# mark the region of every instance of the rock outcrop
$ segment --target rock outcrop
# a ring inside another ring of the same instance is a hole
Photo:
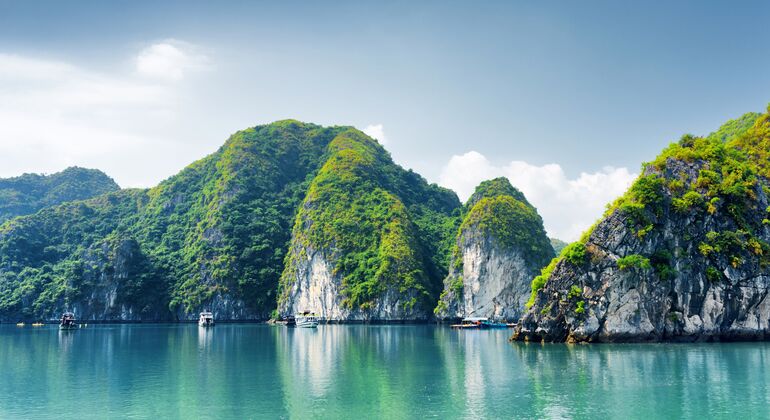
[[[444,289],[434,313],[441,319],[453,319],[471,316],[487,317],[497,320],[518,320],[525,308],[525,303],[529,297],[531,280],[544,265],[553,258],[554,253],[543,227],[542,219],[519,191],[512,187],[506,178],[499,178],[483,182],[469,200],[455,245],[454,261],[444,282]]]
[[[601,342],[680,340],[738,340],[770,338],[770,236],[769,193],[770,115],[761,115],[742,127],[733,122],[708,138],[684,137],[664,151],[656,160],[646,165],[642,174],[625,195],[609,208],[604,218],[578,242],[569,246],[533,282],[532,306],[514,333],[513,340]]]
[[[279,292],[278,312],[282,317],[309,310],[329,322],[365,321],[370,322],[389,322],[426,320],[432,317],[431,311],[439,293],[444,264],[452,236],[454,212],[460,204],[453,192],[428,184],[420,177],[395,165],[381,146],[357,130],[351,130],[336,137],[329,146],[330,156],[311,184],[297,216]]]

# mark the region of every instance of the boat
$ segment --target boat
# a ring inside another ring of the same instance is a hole
[[[460,324],[451,325],[452,328],[467,329],[483,329],[504,328],[508,328],[508,323],[503,323],[495,322],[490,320],[486,317],[466,317],[468,318],[463,318]]]
[[[77,329],[78,325],[75,321],[75,317],[74,313],[70,312],[65,312],[62,316],[60,322],[60,327],[59,325],[60,330],[70,330]]]
[[[44,326],[44,323],[40,322],[36,322],[31,325],[34,327],[40,327]]]
[[[198,323],[200,327],[210,327],[215,325],[214,320],[213,313],[211,312],[201,312],[200,315]]]
[[[288,317],[284,319],[280,319],[268,322],[272,325],[277,325],[289,327],[295,327],[296,325],[296,321],[294,316],[288,316]]]
[[[315,314],[309,311],[305,311],[299,314],[294,317],[295,321],[295,326],[299,328],[316,328],[318,325],[318,319]]]
[[[18,327],[24,327],[25,325],[25,323],[23,322],[17,322],[16,325]]]

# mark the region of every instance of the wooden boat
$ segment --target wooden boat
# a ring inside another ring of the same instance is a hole
[[[201,312],[200,315],[198,323],[200,327],[211,327],[215,325],[213,315],[213,313],[209,312]]]
[[[79,327],[75,321],[75,317],[74,313],[70,312],[65,312],[62,316],[59,326],[60,330],[73,330]]]
[[[316,328],[318,325],[318,319],[315,314],[309,311],[305,311],[299,314],[294,317],[295,321],[295,326],[299,328]]]

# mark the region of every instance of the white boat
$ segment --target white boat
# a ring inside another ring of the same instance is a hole
[[[313,312],[306,311],[302,313],[295,316],[295,326],[299,328],[316,328],[318,325],[318,319]]]
[[[201,312],[200,315],[198,324],[202,327],[210,327],[215,325],[214,320],[213,313],[209,312]]]

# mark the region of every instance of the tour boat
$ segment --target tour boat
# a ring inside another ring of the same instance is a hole
[[[453,328],[470,329],[480,329],[503,328],[508,328],[508,324],[504,323],[500,323],[492,321],[485,317],[468,317],[462,319],[461,324],[452,325]]]
[[[318,325],[318,319],[313,312],[305,311],[295,316],[295,326],[299,328],[316,328]]]
[[[209,327],[214,326],[214,322],[213,313],[209,312],[201,312],[200,315],[198,324],[202,327]]]
[[[59,329],[64,330],[69,330],[79,328],[75,321],[75,317],[74,313],[70,312],[65,312],[61,317]]]

